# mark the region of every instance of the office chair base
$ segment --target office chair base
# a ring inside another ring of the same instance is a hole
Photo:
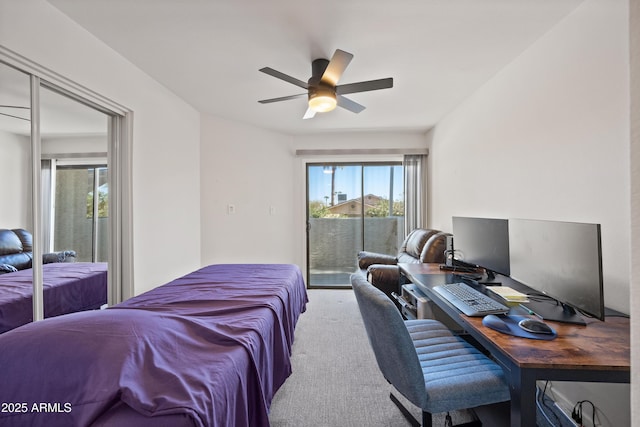
[[[396,405],[403,415],[411,425],[413,427],[421,427],[421,424],[398,399],[393,393],[390,393],[390,398],[392,402]],[[425,413],[430,419],[431,414],[423,411],[423,425],[426,427],[431,427],[431,420],[429,419],[427,424],[425,418]]]
[[[402,403],[398,399],[393,393],[390,393],[390,398],[395,405],[396,405],[403,415],[411,425],[413,427],[432,427],[432,414],[422,410],[422,424],[418,421]],[[474,419],[468,422],[454,426],[450,423],[446,426],[457,427],[482,427],[482,423],[473,410],[469,409]],[[450,420],[448,413],[447,415],[448,420]]]

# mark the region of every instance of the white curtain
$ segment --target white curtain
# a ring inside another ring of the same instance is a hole
[[[427,199],[426,188],[426,183],[427,155],[405,155],[403,160],[404,172],[405,202],[405,237],[411,231],[417,228],[422,228],[426,226],[426,203]]]

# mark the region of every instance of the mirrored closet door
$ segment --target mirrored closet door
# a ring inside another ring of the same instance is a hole
[[[107,283],[96,274],[102,270],[106,271],[109,251],[108,226],[109,189],[108,180],[109,116],[73,98],[46,87],[40,87],[39,95],[40,107],[40,130],[42,214],[43,270],[43,280],[46,285],[58,287],[72,274],[78,278],[78,284],[66,286],[64,292],[45,289],[43,297],[45,316],[72,311],[98,308],[107,302]]]
[[[40,93],[41,107],[41,142],[44,246],[46,251],[74,250],[77,254],[76,261],[88,262],[107,261],[108,251],[108,240],[107,225],[109,201],[108,180],[108,115],[43,87]],[[64,118],[59,117],[59,111],[64,111]]]
[[[20,57],[18,61],[3,62],[4,49],[0,51],[0,164],[0,180],[4,183],[2,201],[0,205],[0,270],[14,268],[20,276],[12,275],[14,271],[0,271],[0,309],[3,315],[10,292],[2,292],[2,284],[6,281],[7,286],[30,280],[32,287],[31,299],[32,311],[24,316],[26,322],[62,314],[61,310],[73,302],[75,311],[98,308],[106,303],[113,304],[132,294],[130,240],[122,237],[130,234],[130,186],[130,171],[119,166],[128,163],[130,152],[130,113],[118,105],[47,70],[42,70],[43,76],[32,73],[42,69]],[[51,287],[61,277],[77,274],[62,264],[78,269],[103,270],[105,279],[98,285],[101,304],[96,304],[95,294],[90,299],[76,287],[65,287],[63,291],[52,292]],[[21,255],[13,253],[21,252],[25,262],[18,265]],[[26,294],[27,290],[21,289],[18,293]],[[31,71],[25,71],[16,62]]]

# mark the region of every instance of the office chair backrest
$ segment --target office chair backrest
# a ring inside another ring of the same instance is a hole
[[[361,275],[354,273],[351,277],[351,282],[370,343],[373,349],[379,367],[385,379],[389,382],[410,401],[419,406],[426,401],[426,391],[424,379],[418,356],[409,333],[399,312],[395,305],[384,293],[373,286]]]

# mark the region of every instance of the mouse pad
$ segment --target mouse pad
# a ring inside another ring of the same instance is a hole
[[[530,318],[526,316],[512,315],[500,315],[499,318],[503,320],[505,325],[508,327],[509,331],[498,329],[489,324],[485,323],[483,318],[483,325],[487,326],[502,333],[525,338],[540,340],[552,340],[557,337],[557,333],[552,327],[553,333],[551,334],[537,334],[526,331],[521,328],[518,324],[521,320]]]

